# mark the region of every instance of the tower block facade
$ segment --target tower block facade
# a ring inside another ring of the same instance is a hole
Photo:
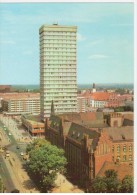
[[[50,116],[51,112],[51,108],[52,100],[54,103],[54,110],[56,114],[59,114],[67,112],[77,112],[77,96],[76,61],[76,40],[77,26],[62,26],[55,24],[52,25],[44,25],[39,29],[40,43],[40,88],[41,114],[42,120]]]

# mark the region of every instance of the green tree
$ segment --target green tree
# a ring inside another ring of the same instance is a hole
[[[118,181],[117,174],[117,172],[115,170],[111,169],[110,170],[106,170],[105,173],[105,182],[107,185],[107,192],[109,193],[113,193],[120,192],[121,187],[121,183],[119,179]]]
[[[50,144],[47,140],[43,139],[35,139],[32,143],[28,144],[26,148],[26,153],[28,153],[32,150],[36,148],[38,148],[43,146],[47,144]]]
[[[133,178],[134,177],[127,175],[126,175],[122,181],[122,183],[121,192],[126,193],[124,192],[129,193],[133,193],[134,186],[133,181],[134,183]]]
[[[29,155],[29,161],[27,164],[28,170],[33,179],[38,186],[41,190],[42,192],[46,192],[54,186],[55,178],[56,180],[57,173],[61,173],[65,172],[65,166],[67,163],[66,159],[64,156],[64,150],[60,149],[55,146],[51,145],[50,143],[45,140],[35,140],[33,143],[28,145],[27,150],[27,151]]]
[[[115,178],[113,179],[117,178],[117,172],[115,170],[111,169],[107,170],[105,172],[105,177],[108,178]]]
[[[110,170],[112,169],[108,170],[105,172],[105,176],[103,177],[99,177],[95,178],[92,182],[91,188],[91,192],[96,192],[94,193],[99,192],[97,193],[102,192],[113,193],[120,192],[121,187],[121,183],[118,179],[117,176],[117,172],[114,170]]]
[[[107,191],[107,185],[104,179],[104,177],[97,177],[93,180],[92,184],[91,189],[88,190],[95,193],[103,193]]]

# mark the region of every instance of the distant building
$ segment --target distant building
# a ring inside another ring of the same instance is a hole
[[[79,101],[79,98],[82,98],[86,100],[86,106],[85,111],[95,111],[99,108],[115,108],[117,107],[129,105],[133,105],[133,100],[132,102],[133,96],[134,95],[121,95],[114,93],[110,93],[102,91],[100,91],[96,92],[95,90],[91,92],[87,90],[82,93],[77,95]]]
[[[2,99],[2,108],[5,113],[13,115],[25,113],[40,114],[40,97],[39,93],[7,93],[0,95]]]
[[[77,99],[77,112],[86,112],[86,101],[85,97],[82,97],[78,96]]]
[[[40,43],[40,88],[41,114],[42,120],[45,120],[45,117],[50,117],[51,107],[51,103],[53,99],[54,102],[55,113],[76,112],[77,110],[77,94],[76,71],[76,40],[77,26],[63,26],[56,24],[52,25],[44,25],[39,29]]]
[[[0,93],[4,93],[12,91],[11,90],[11,85],[0,85]]]

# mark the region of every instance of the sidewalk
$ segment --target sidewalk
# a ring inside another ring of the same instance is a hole
[[[35,186],[30,178],[27,173],[22,166],[21,162],[20,161],[16,155],[15,153],[11,152],[11,155],[9,160],[11,163],[13,167],[15,173],[19,179],[20,182],[22,186],[23,192],[28,193],[39,193],[39,191],[35,189]]]
[[[55,182],[55,184],[58,186],[52,189],[52,193],[84,193],[84,191],[83,191],[76,186],[75,186],[70,182],[68,181],[64,175],[60,174],[58,174],[58,176]]]

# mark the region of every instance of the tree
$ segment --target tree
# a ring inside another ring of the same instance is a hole
[[[38,186],[42,192],[46,192],[54,186],[54,182],[58,173],[63,173],[65,170],[65,166],[67,163],[66,159],[64,156],[64,150],[60,149],[55,146],[51,145],[48,141],[44,140],[35,140],[33,143],[28,145],[27,150],[27,151],[29,155],[29,161],[27,164],[28,171],[32,177],[35,182]]]
[[[89,191],[96,193],[103,193],[107,191],[107,185],[104,179],[104,177],[98,177],[94,179],[92,183],[91,189]]]
[[[129,193],[133,193],[134,186],[133,183],[133,177],[128,175],[126,175],[122,181],[122,183],[121,192],[126,193],[124,192]]]
[[[105,174],[106,178],[115,178],[113,179],[117,178],[117,172],[115,170],[111,169],[107,170],[106,169]]]
[[[119,179],[118,181],[117,175],[117,172],[115,170],[111,169],[110,170],[106,170],[105,173],[105,181],[107,185],[107,192],[112,193],[119,192],[121,187],[121,183]]]
[[[26,148],[26,153],[28,153],[32,150],[36,148],[41,147],[47,144],[49,144],[49,142],[47,140],[43,139],[35,139],[32,143],[28,144]]]
[[[102,192],[113,193],[120,192],[121,187],[121,183],[117,178],[117,172],[114,170],[110,170],[112,169],[108,170],[105,172],[105,176],[103,177],[99,177],[95,178],[92,182],[91,188],[91,192],[96,192],[94,193],[99,192],[97,193]]]

